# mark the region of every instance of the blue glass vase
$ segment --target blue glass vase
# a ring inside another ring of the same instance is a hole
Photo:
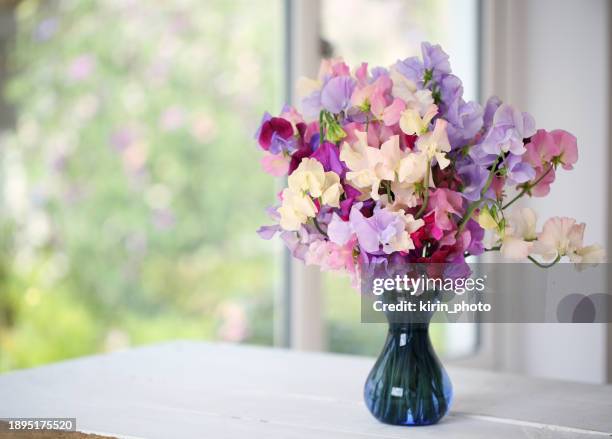
[[[425,316],[421,315],[419,321],[413,322],[409,321],[397,322],[389,321],[388,333],[384,347],[367,379],[364,392],[365,402],[372,415],[383,423],[408,426],[430,425],[437,423],[448,411],[452,398],[452,387],[449,377],[434,351],[429,335],[429,315]]]

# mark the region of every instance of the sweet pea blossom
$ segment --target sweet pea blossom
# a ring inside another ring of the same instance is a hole
[[[398,61],[394,66],[397,71],[418,85],[424,86],[426,72],[429,72],[430,80],[438,82],[444,75],[451,73],[450,64],[448,55],[442,49],[440,45],[432,45],[426,42],[422,42],[421,48],[423,60],[422,61],[415,57],[408,58],[402,61]]]
[[[571,259],[582,247],[585,225],[584,223],[577,224],[575,219],[566,217],[554,217],[547,220],[543,226],[542,231],[538,236],[532,252],[539,255],[546,261],[551,261],[558,257],[569,255]]]
[[[525,112],[521,112],[507,104],[502,104],[496,109],[493,119],[492,125],[482,142],[480,146],[484,152],[491,155],[498,156],[502,153],[509,152],[516,155],[522,155],[525,151],[523,139],[528,138],[535,134],[535,123],[532,116]]]
[[[596,264],[605,262],[605,250],[601,246],[597,245],[591,245],[584,247],[580,248],[570,255],[570,260],[576,264],[579,268],[583,268],[584,265]]]
[[[391,93],[393,97],[401,99],[405,103],[407,108],[411,108],[419,112],[419,114],[424,114],[429,107],[435,103],[431,92],[429,89],[418,89],[416,83],[412,81],[402,74],[398,72],[394,67],[390,71],[390,77],[393,81],[393,85]]]
[[[554,182],[555,178],[556,165],[561,164],[564,169],[568,170],[573,169],[573,165],[577,160],[578,156],[576,138],[569,133],[563,130],[555,130],[550,132],[540,129],[531,138],[529,143],[525,145],[526,151],[523,157],[523,161],[534,168],[535,174],[532,178],[533,181],[538,181],[536,185],[531,187],[530,192],[533,196],[539,197],[547,195],[550,190],[550,185]]]
[[[575,136],[564,130],[559,129],[551,131],[551,134],[556,144],[558,145],[559,153],[555,160],[562,164],[563,169],[568,170],[573,169],[573,165],[577,162],[578,158],[577,140]]]
[[[295,192],[300,192],[309,193],[312,197],[319,198],[322,194],[325,181],[325,172],[321,163],[315,159],[305,158],[300,163],[298,167],[288,178],[288,187]]]
[[[339,245],[333,242],[324,240],[317,240],[310,244],[305,256],[305,263],[308,265],[319,265],[323,271],[338,271],[343,270],[350,273],[354,271],[354,267],[355,263],[353,255],[353,250],[355,245],[355,241],[350,241],[343,245]]]
[[[321,91],[321,104],[324,109],[336,114],[349,108],[353,91],[355,87],[355,80],[348,76],[339,76],[331,79],[324,85]]]
[[[310,217],[314,217],[316,214],[316,207],[309,196],[301,192],[294,191],[286,187],[281,194],[282,204],[278,209],[278,213],[280,214],[280,226],[285,230],[292,231],[296,231],[300,229],[301,225],[305,223]]]
[[[378,192],[382,178],[393,179],[393,170],[389,168],[389,162],[386,162],[381,149],[375,148],[368,145],[367,133],[356,130],[355,135],[358,140],[351,145],[347,142],[344,142],[341,148],[340,157],[347,165],[349,170],[346,175],[347,180],[353,184],[357,188],[364,190],[370,189],[370,196],[376,201],[379,197]]]
[[[321,197],[321,203],[333,207],[340,207],[340,197],[343,192],[343,188],[340,182],[340,176],[334,172],[326,172],[325,175],[323,190]]]
[[[399,61],[389,69],[377,67],[368,71],[367,62],[352,70],[340,59],[322,61],[317,79],[299,81],[304,116],[291,106],[284,107],[277,118],[265,113],[256,137],[263,152],[261,163],[265,171],[275,176],[287,176],[287,186],[280,194],[281,204],[273,209],[275,225],[261,227],[258,232],[265,240],[279,234],[294,257],[327,270],[346,271],[358,282],[373,267],[406,267],[416,263],[453,263],[456,272],[466,269],[465,256],[481,254],[485,249],[498,250],[509,259],[529,259],[542,266],[538,259],[555,263],[565,256],[579,267],[602,261],[605,256],[601,246],[583,246],[584,225],[569,218],[551,218],[537,233],[535,212],[525,208],[506,213],[506,208],[523,196],[547,194],[559,168],[572,169],[578,158],[576,137],[563,130],[536,130],[533,118],[494,97],[489,99],[485,107],[464,100],[462,81],[451,72],[448,55],[438,46],[423,42],[421,59],[414,57]],[[516,196],[507,189],[517,189]]]
[[[282,155],[276,155],[266,152],[261,159],[261,164],[264,171],[272,176],[279,177],[287,175],[289,168],[289,164],[290,160],[288,156]]]
[[[402,211],[395,212],[384,208],[378,203],[375,207],[371,217],[366,218],[361,211],[362,204],[358,203],[352,207],[348,223],[344,221],[334,214],[328,228],[329,239],[339,245],[344,245],[355,235],[361,249],[369,253],[377,253],[381,251],[387,254],[400,251],[408,251],[415,248],[410,235],[421,227],[425,222],[421,219],[415,220],[413,216]]]
[[[505,228],[500,251],[503,256],[512,259],[525,259],[529,255],[537,236],[536,231],[537,217],[535,212],[529,208],[522,208],[514,211],[510,214],[508,224]]]
[[[294,128],[291,122],[281,117],[273,117],[266,113],[263,118],[261,125],[256,135],[256,137],[262,149],[266,150],[273,154],[278,154],[282,152],[291,152],[297,150],[297,141],[294,135]]]
[[[398,179],[399,183],[416,184],[414,183],[422,182],[426,177],[428,165],[428,157],[426,153],[418,151],[406,154],[400,161],[398,171]]]
[[[420,135],[426,133],[429,127],[430,122],[436,115],[438,111],[438,107],[432,103],[425,111],[422,116],[418,109],[408,108],[402,112],[399,121],[401,130],[405,133],[411,135]]]
[[[447,123],[444,119],[437,119],[433,131],[425,133],[419,137],[416,143],[417,149],[422,152],[425,153],[430,161],[435,158],[440,168],[443,169],[451,163],[445,154],[451,150],[446,131]]]
[[[339,207],[339,198],[343,191],[340,181],[339,175],[331,171],[325,173],[323,165],[318,160],[311,158],[307,158],[302,160],[297,169],[288,177],[288,188],[292,191],[306,193],[315,198],[321,197],[322,203],[335,207]]]
[[[429,199],[429,207],[435,214],[435,224],[442,230],[452,230],[455,226],[454,222],[450,216],[454,214],[460,216],[462,208],[463,200],[459,193],[443,188],[439,188],[431,192]]]

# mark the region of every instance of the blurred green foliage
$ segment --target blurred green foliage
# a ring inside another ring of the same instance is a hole
[[[267,220],[263,207],[273,203],[275,181],[258,169],[259,154],[252,138],[263,110],[280,110],[282,78],[282,4],[280,0],[260,1],[186,0],[153,3],[141,0],[59,0],[51,2],[26,0],[15,11],[18,30],[9,61],[11,77],[5,85],[4,95],[15,107],[17,123],[13,130],[2,133],[2,254],[0,262],[0,370],[26,367],[71,357],[172,338],[216,339],[271,344],[273,292],[279,277],[277,247],[258,238],[254,231]]]

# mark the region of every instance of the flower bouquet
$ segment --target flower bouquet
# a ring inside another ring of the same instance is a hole
[[[541,197],[547,195],[558,171],[571,170],[578,158],[576,137],[566,131],[537,129],[533,117],[493,97],[482,108],[478,103],[464,100],[461,80],[451,73],[448,55],[437,45],[422,43],[422,58],[410,57],[387,68],[372,68],[365,62],[352,71],[341,59],[323,60],[317,79],[300,79],[301,113],[287,105],[277,117],[266,113],[255,136],[263,153],[261,163],[265,172],[277,177],[286,177],[287,186],[279,195],[279,205],[268,209],[276,224],[262,227],[258,232],[266,240],[279,233],[294,257],[325,270],[347,272],[358,287],[368,267],[393,261],[396,266],[424,263],[466,264],[466,257],[496,250],[509,259],[527,259],[544,268],[566,257],[574,263],[587,264],[604,259],[601,247],[583,245],[584,224],[570,218],[550,218],[538,232],[535,213],[530,208],[508,209],[523,196]],[[451,398],[450,381],[433,352],[425,327],[391,325],[386,346],[366,384],[366,403],[376,417],[385,422],[408,425],[436,423],[446,412]]]

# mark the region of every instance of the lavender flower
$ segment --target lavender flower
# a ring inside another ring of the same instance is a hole
[[[535,134],[535,123],[533,117],[525,112],[522,113],[507,104],[502,104],[496,109],[491,126],[480,146],[483,152],[493,155],[498,156],[502,153],[509,152],[515,155],[522,155],[525,151],[523,139],[528,138]]]
[[[322,107],[332,113],[336,114],[347,109],[350,105],[351,96],[355,87],[355,80],[348,76],[339,76],[330,79],[322,88],[320,97]]]

